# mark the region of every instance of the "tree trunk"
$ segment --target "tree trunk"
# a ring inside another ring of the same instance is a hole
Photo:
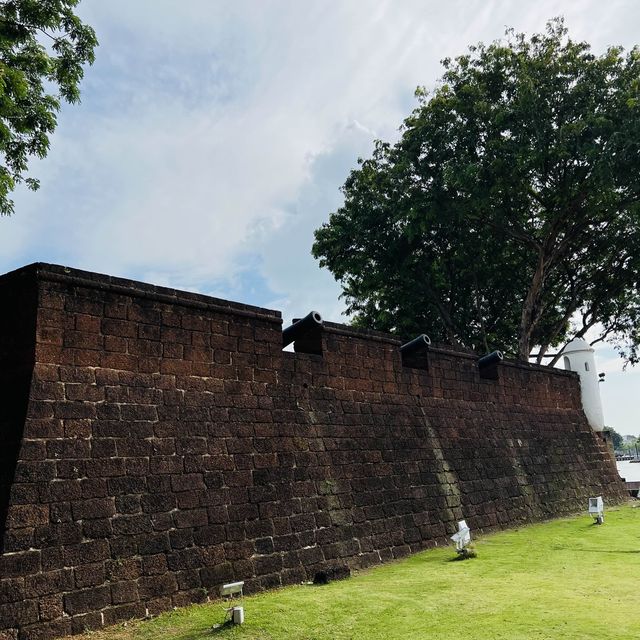
[[[561,347],[561,348],[554,356],[551,360],[548,365],[550,367],[554,367],[556,364],[560,359],[564,353],[564,350],[566,346],[566,344]]]
[[[534,319],[535,309],[539,302],[545,277],[546,277],[544,254],[540,252],[538,258],[538,263],[523,305],[519,334],[518,353],[518,359],[522,361],[528,362],[531,346],[530,342],[532,333],[535,325]]]
[[[547,351],[549,347],[548,343],[545,345],[541,345],[538,355],[536,359],[536,364],[542,364],[542,362]]]

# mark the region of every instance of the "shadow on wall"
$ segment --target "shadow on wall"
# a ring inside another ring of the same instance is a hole
[[[0,375],[0,429],[2,445],[0,449],[0,553],[14,550],[6,538],[8,505],[14,478],[22,436],[22,430],[25,423],[31,375],[9,380]],[[16,402],[16,398],[20,398],[20,402]]]
[[[16,468],[27,413],[30,389],[35,358],[35,343],[37,296],[37,288],[34,272],[24,272],[7,275],[0,283],[0,297],[3,301],[3,312],[0,316],[0,552],[13,551],[11,541],[6,539],[8,505]]]

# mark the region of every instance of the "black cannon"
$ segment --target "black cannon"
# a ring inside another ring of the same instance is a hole
[[[416,368],[428,368],[427,352],[431,342],[429,337],[425,334],[422,334],[401,346],[400,349],[403,365]]]
[[[287,346],[293,342],[311,337],[319,336],[323,323],[321,315],[316,311],[312,311],[301,319],[294,319],[293,324],[283,330],[283,348]]]
[[[497,365],[502,361],[504,357],[501,351],[496,350],[478,359],[478,367],[481,378],[496,379],[498,378]]]

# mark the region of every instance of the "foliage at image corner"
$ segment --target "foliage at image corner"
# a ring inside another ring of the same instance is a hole
[[[35,191],[39,185],[37,179],[25,176],[31,157],[45,158],[49,149],[49,136],[55,129],[57,122],[56,115],[63,101],[76,104],[80,99],[79,85],[83,77],[83,65],[93,63],[97,39],[92,27],[83,24],[74,11],[80,0],[7,0],[0,3],[0,215],[11,215],[15,209],[9,194],[22,182]]]
[[[549,21],[545,32],[528,38],[508,29],[504,40],[470,47],[467,54],[443,61],[445,72],[435,91],[417,90],[418,106],[403,124],[397,144],[377,141],[371,159],[361,160],[343,185],[344,203],[316,233],[312,253],[340,282],[354,323],[410,337],[425,331],[434,339],[486,352],[497,348],[526,361],[536,347],[539,363],[554,345],[599,331],[594,341],[609,340],[629,363],[640,361],[640,51],[611,47],[602,56],[593,55],[588,44],[571,40],[561,18]]]

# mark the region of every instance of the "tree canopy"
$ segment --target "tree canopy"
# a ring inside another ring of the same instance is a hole
[[[424,331],[433,339],[459,344],[481,352],[498,348],[527,361],[535,347],[540,362],[554,345],[596,331],[596,340],[609,339],[629,361],[637,362],[640,336],[640,51],[612,47],[597,57],[586,43],[571,40],[561,19],[553,19],[544,33],[527,38],[508,29],[504,40],[470,47],[467,54],[443,61],[445,72],[434,91],[417,90],[418,106],[405,121],[397,144],[377,141],[371,158],[360,161],[343,185],[344,203],[316,233],[312,254],[340,280],[353,322],[409,337]]]
[[[94,31],[82,22],[73,11],[80,0],[7,0],[0,3],[0,152],[2,159],[0,166],[0,215],[13,213],[13,203],[9,195],[17,184],[24,181],[32,190],[38,187],[37,179],[24,177],[30,156],[45,157],[49,148],[49,135],[55,130],[57,113],[63,100],[73,104],[80,99],[79,84],[83,76],[83,64],[93,62],[97,41]]]

